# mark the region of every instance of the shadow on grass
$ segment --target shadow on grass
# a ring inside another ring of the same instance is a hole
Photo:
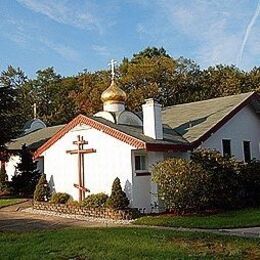
[[[72,226],[68,223],[61,223],[56,221],[52,221],[40,219],[22,218],[13,218],[9,217],[5,219],[0,214],[0,232],[7,231],[25,232],[30,231],[44,230],[48,230],[53,229],[51,230],[59,229]]]

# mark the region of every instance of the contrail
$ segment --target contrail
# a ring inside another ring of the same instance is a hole
[[[260,0],[259,0],[256,10],[251,20],[250,21],[250,22],[247,27],[242,43],[239,53],[238,57],[237,58],[237,64],[238,66],[241,62],[244,50],[246,44],[250,33],[252,28],[254,25],[260,13]]]

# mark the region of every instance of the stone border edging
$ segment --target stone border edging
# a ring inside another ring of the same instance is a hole
[[[40,210],[31,208],[27,208],[22,211],[28,213],[33,214],[42,215],[58,217],[71,219],[83,221],[93,222],[97,222],[107,224],[112,224],[127,225],[131,224],[134,220],[116,220],[104,218],[89,217],[87,216],[71,214],[62,213],[51,211]]]
[[[136,218],[140,216],[139,210],[130,208],[128,209],[122,210],[118,210],[107,208],[89,208],[71,205],[61,204],[54,204],[46,202],[38,202],[34,201],[33,205],[33,209],[36,210],[48,211],[53,212],[64,214],[77,215],[88,217],[101,218],[105,219],[120,220],[131,220]]]

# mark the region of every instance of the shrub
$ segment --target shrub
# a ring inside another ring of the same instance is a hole
[[[112,186],[112,191],[110,196],[107,201],[106,205],[111,208],[116,209],[124,209],[128,207],[129,203],[129,201],[125,193],[122,189],[121,185],[120,180],[119,178],[116,178],[113,183]]]
[[[205,149],[201,149],[192,153],[191,160],[196,163],[202,166],[204,170],[208,173],[209,180],[208,195],[210,205],[209,206],[210,208],[225,209],[236,208],[241,205],[240,194],[242,189],[240,179],[240,171],[242,163],[231,158],[227,156],[222,156],[218,151]]]
[[[71,197],[70,195],[66,193],[62,193],[58,192],[59,193],[54,193],[52,194],[50,202],[56,204],[66,204],[69,200]]]
[[[182,159],[173,158],[160,162],[153,167],[152,174],[152,180],[158,184],[158,189],[159,197],[162,201],[167,211],[183,212],[188,211],[199,211],[207,207],[208,203],[207,191],[208,183],[208,177],[207,173],[200,165],[193,162]]]
[[[81,206],[81,205],[78,201],[74,200],[71,198],[66,202],[67,205],[72,206]]]
[[[37,201],[49,201],[50,197],[50,188],[46,179],[46,175],[44,174],[42,174],[41,178],[40,178],[35,190],[34,195],[34,200]]]
[[[241,169],[240,180],[241,185],[243,188],[241,196],[241,203],[243,203],[243,206],[259,206],[260,204],[260,161],[254,160],[246,164],[242,165]]]
[[[93,207],[93,208],[102,207],[104,206],[108,199],[108,195],[107,195],[104,193],[99,193],[95,194],[92,194],[87,196],[82,202],[82,206],[90,208]]]

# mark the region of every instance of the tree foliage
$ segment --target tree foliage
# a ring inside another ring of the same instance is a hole
[[[20,153],[20,161],[17,165],[16,168],[17,172],[12,178],[12,186],[14,190],[15,193],[20,195],[27,196],[32,196],[34,192],[36,186],[38,182],[41,175],[37,169],[37,162],[34,162],[33,160],[31,151],[25,146],[24,144]]]
[[[140,111],[145,98],[157,98],[164,107],[172,105],[252,91],[259,91],[260,81],[260,67],[255,67],[250,71],[246,72],[232,65],[221,65],[211,66],[202,70],[197,63],[192,60],[182,57],[176,58],[170,55],[164,48],[149,47],[136,53],[132,57],[123,59],[116,70],[116,76],[117,84],[127,92],[127,108],[133,111]],[[2,72],[0,78],[0,115],[1,129],[0,142],[1,146],[15,136],[26,120],[33,119],[33,104],[37,103],[37,117],[41,119],[48,125],[54,125],[66,123],[78,114],[92,115],[102,109],[101,94],[110,84],[111,79],[109,70],[101,70],[93,72],[84,71],[75,76],[63,77],[50,67],[37,71],[35,79],[28,79],[20,68],[9,66],[6,71]]]
[[[6,172],[5,167],[4,165],[1,165],[0,170],[0,191],[2,191],[6,189],[7,185],[7,176]]]
[[[20,96],[21,92],[21,85],[26,82],[26,77],[20,68],[15,69],[14,67],[8,66],[7,70],[2,72],[0,76],[0,127],[1,131],[0,138],[0,149],[3,149],[6,142],[10,141],[13,138],[18,134],[24,120],[25,119],[22,112],[22,105],[19,101]]]
[[[107,201],[106,205],[114,209],[124,209],[128,207],[129,203],[129,201],[127,197],[125,192],[123,191],[121,186],[120,179],[118,178],[116,178],[113,183],[112,185],[112,189],[111,194]]]

